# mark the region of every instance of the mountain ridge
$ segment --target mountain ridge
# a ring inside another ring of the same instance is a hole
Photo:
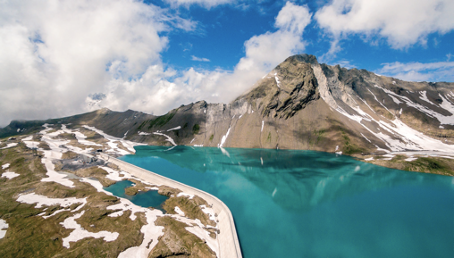
[[[43,123],[61,123],[86,124],[94,126],[108,134],[137,142],[153,145],[183,145],[215,147],[298,149],[332,152],[364,157],[383,155],[395,156],[400,153],[436,152],[431,155],[454,156],[454,83],[440,82],[408,82],[393,78],[379,75],[366,70],[350,69],[318,63],[315,56],[304,54],[291,56],[257,82],[247,91],[228,104],[219,104],[200,101],[181,106],[161,116],[155,116],[135,111],[116,112],[105,109],[65,118],[42,121],[14,122],[0,130],[0,137],[29,132]]]

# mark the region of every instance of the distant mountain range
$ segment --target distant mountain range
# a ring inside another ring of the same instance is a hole
[[[247,92],[228,104],[213,104],[202,101],[181,106],[162,116],[155,116],[135,111],[115,112],[104,108],[93,112],[64,118],[41,121],[13,121],[0,131],[0,137],[29,133],[39,129],[44,123],[59,123],[86,124],[102,130],[106,133],[118,137],[124,137],[129,140],[152,145],[179,145],[223,147],[256,148],[300,149],[342,153],[349,155],[385,154],[391,152],[435,152],[441,155],[454,155],[454,83],[409,82],[383,76],[364,70],[350,69],[318,63],[316,57],[311,55],[296,55],[288,58],[260,80]]]

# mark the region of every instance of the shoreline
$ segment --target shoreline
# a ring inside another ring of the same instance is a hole
[[[229,208],[220,200],[216,197],[210,194],[198,189],[160,175],[136,166],[103,153],[99,153],[99,155],[104,161],[113,163],[123,170],[138,178],[143,180],[151,184],[160,185],[165,185],[170,187],[179,189],[187,194],[193,194],[199,196],[212,205],[212,209],[216,212],[219,221],[218,223],[220,232],[218,235],[218,242],[220,253],[220,258],[242,258],[242,254],[240,245],[233,218]]]
[[[19,138],[17,145],[28,155],[30,159],[39,164],[43,175],[35,180],[39,187],[33,189],[33,193],[17,195],[12,203],[38,204],[30,209],[35,213],[37,208],[42,210],[34,217],[42,217],[48,224],[56,221],[55,224],[73,232],[63,234],[59,232],[52,239],[61,239],[63,246],[54,248],[59,252],[64,252],[68,249],[75,249],[80,243],[88,245],[87,238],[103,239],[107,244],[132,234],[131,241],[122,242],[125,249],[118,250],[118,245],[111,246],[111,253],[118,253],[118,257],[148,257],[159,243],[160,247],[155,250],[158,254],[164,250],[174,252],[173,248],[188,242],[198,241],[197,248],[205,248],[202,254],[214,253],[216,257],[242,257],[238,241],[234,242],[230,224],[233,220],[229,209],[218,200],[213,201],[207,194],[176,184],[162,183],[156,184],[164,186],[176,185],[179,191],[183,190],[187,193],[197,193],[199,200],[202,195],[205,208],[201,206],[201,211],[209,216],[208,221],[213,220],[217,226],[211,228],[197,219],[187,217],[181,214],[175,214],[163,215],[161,211],[138,206],[121,197],[115,197],[119,202],[110,199],[106,202],[102,201],[104,197],[100,192],[110,196],[114,196],[103,189],[108,181],[121,181],[128,178],[133,178],[146,184],[157,181],[137,173],[127,173],[138,169],[119,169],[126,167],[121,164],[114,169],[108,167],[105,160],[94,151],[100,147],[107,150],[114,155],[130,154],[135,152],[132,146],[139,144],[110,136],[95,128],[89,128],[81,127],[69,129],[64,125],[52,125],[46,124],[38,134]],[[2,172],[8,177],[7,181],[24,179],[24,172],[31,172],[19,170],[13,160],[7,158],[6,162],[0,162]],[[168,246],[167,239],[159,240],[166,232],[177,233],[177,240],[186,235],[193,236],[174,246]],[[91,218],[98,216],[97,212],[99,207],[107,214],[102,221],[95,225]],[[129,219],[134,227],[144,234],[142,242],[131,230],[124,228],[130,224]],[[71,205],[76,204],[67,202],[69,189],[73,192],[69,195],[77,197],[73,202],[80,203],[75,210]],[[47,188],[49,183],[57,184],[58,192],[54,193]],[[131,211],[128,222],[125,224],[123,213]],[[10,172],[5,170],[10,168],[19,173],[18,176],[12,177]],[[46,210],[52,205],[61,206],[54,213],[54,209]],[[106,159],[113,164],[113,157],[105,155]],[[101,136],[93,142],[91,138],[97,134]],[[113,223],[120,223],[117,228],[112,228]],[[79,191],[85,191],[85,195],[78,196]],[[87,201],[87,193],[94,201]],[[209,207],[214,202],[216,209]],[[21,237],[14,233],[11,237]],[[223,233],[214,232],[215,228]],[[215,213],[219,213],[219,217],[214,217]],[[155,222],[164,217],[158,224]],[[189,252],[195,247],[191,245]],[[181,228],[183,232],[175,231]],[[151,174],[147,170],[144,174]],[[90,229],[97,226],[96,230]],[[76,214],[80,209],[84,210]],[[2,182],[6,179],[0,178]],[[65,165],[69,166],[64,170]]]

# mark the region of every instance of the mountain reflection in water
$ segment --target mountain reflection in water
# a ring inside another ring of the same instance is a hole
[[[297,211],[307,209],[321,202],[329,201],[347,195],[405,184],[407,185],[418,184],[422,181],[438,181],[454,187],[454,185],[443,177],[417,173],[411,173],[389,169],[380,169],[374,165],[357,161],[349,157],[329,153],[309,151],[278,150],[260,149],[242,149],[196,148],[184,146],[179,146],[168,151],[168,148],[154,146],[136,147],[138,151],[135,157],[146,157],[153,156],[167,160],[180,167],[203,173],[207,171],[226,172],[231,172],[239,174],[254,184],[270,196],[275,203],[285,209]]]
[[[196,148],[183,146],[172,148],[148,146],[135,147],[138,153],[121,157],[121,159],[162,175],[206,191],[220,198],[231,210],[235,220],[244,257],[343,257],[454,257],[452,245],[454,236],[454,178],[445,176],[409,172],[390,169],[358,161],[349,157],[322,152],[289,150]]]

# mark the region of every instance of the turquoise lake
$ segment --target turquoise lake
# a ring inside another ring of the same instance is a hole
[[[412,257],[454,257],[454,177],[408,172],[385,168],[358,161],[346,156],[310,151],[220,148],[197,148],[182,146],[172,148],[149,146],[139,146],[135,155],[122,156],[122,160],[213,194],[223,201],[230,209],[234,217],[244,257]]]

